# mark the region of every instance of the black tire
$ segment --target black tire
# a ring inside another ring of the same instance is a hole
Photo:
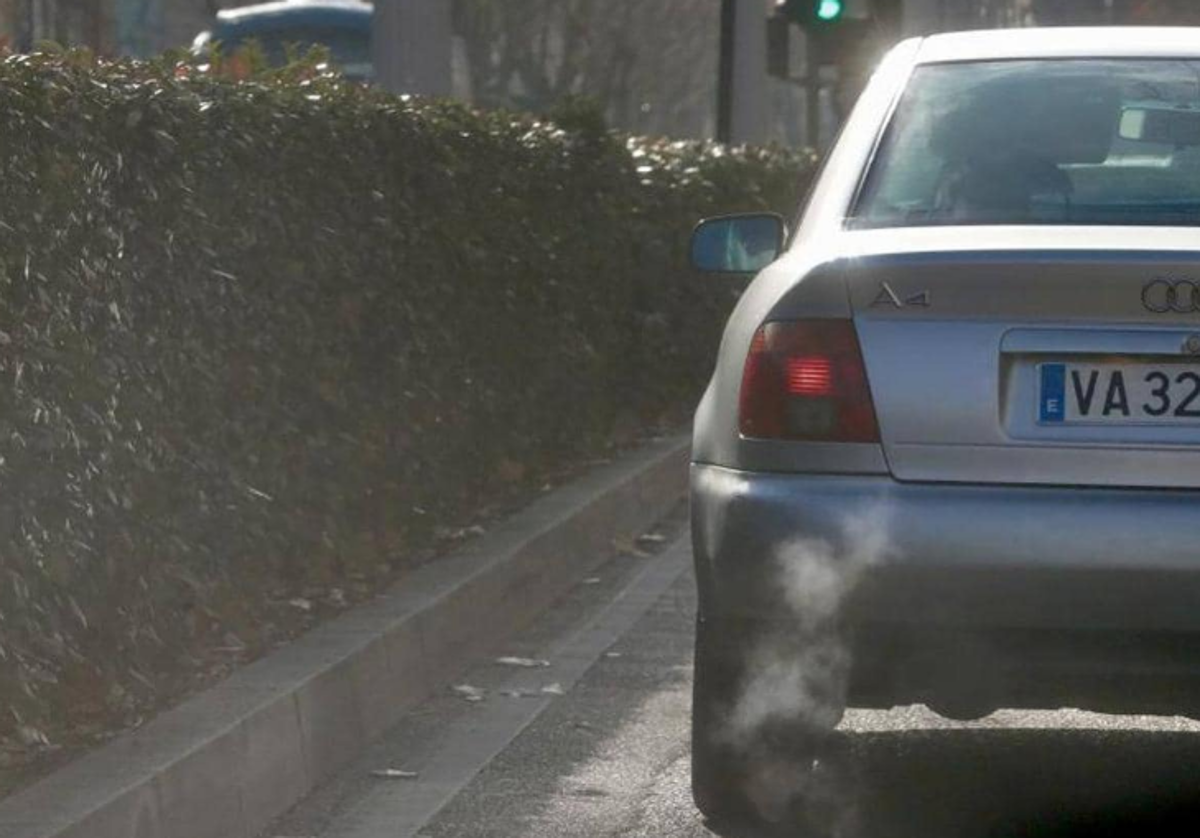
[[[721,644],[727,647],[720,650],[710,637],[714,633],[710,624],[697,618],[695,643],[691,745],[692,791],[694,802],[701,813],[714,822],[725,822],[745,819],[753,813],[753,806],[745,795],[745,767],[742,755],[724,739],[726,720],[735,700],[742,666],[730,644]]]

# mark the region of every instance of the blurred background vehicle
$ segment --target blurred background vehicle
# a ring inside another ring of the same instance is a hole
[[[327,48],[335,65],[349,78],[368,82],[373,76],[371,53],[371,33],[373,6],[356,0],[277,0],[272,2],[219,11],[211,28],[200,33],[193,42],[192,49],[195,54],[204,54],[216,43],[227,55],[250,43],[257,43],[272,67],[286,63],[289,52],[303,54],[316,45]]]

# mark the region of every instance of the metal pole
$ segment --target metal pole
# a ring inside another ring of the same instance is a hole
[[[446,0],[376,0],[372,36],[372,50],[377,84],[392,92],[436,96],[451,95],[451,4]]]
[[[45,26],[44,19],[45,15],[44,0],[31,0],[31,11],[29,27],[29,49],[33,49],[39,41],[46,40]]]
[[[821,57],[818,37],[810,31],[805,34],[805,49],[806,65],[805,74],[806,144],[813,149],[821,149]]]
[[[767,114],[767,102],[769,89],[767,69],[768,0],[738,0],[736,7],[736,21],[734,27],[734,37],[731,122],[730,129],[731,142],[759,144],[766,140]]]
[[[716,138],[718,142],[729,143],[732,139],[734,60],[735,33],[737,10],[737,0],[721,0],[719,54],[717,96]]]

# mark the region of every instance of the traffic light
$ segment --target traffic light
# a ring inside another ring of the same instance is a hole
[[[818,0],[815,12],[817,19],[822,22],[831,23],[836,21],[841,18],[844,12],[844,5],[842,0]]]
[[[871,43],[877,33],[873,0],[777,0],[776,10],[769,32],[769,46],[775,42],[771,37],[777,30],[795,24],[804,30],[820,64],[828,64],[848,60],[853,53],[874,49]],[[782,42],[782,35],[776,39]]]
[[[846,0],[779,0],[777,8],[780,15],[805,29],[815,29],[836,26],[846,15]]]
[[[806,64],[804,82],[809,89],[808,102],[818,102],[822,66],[836,67],[835,110],[847,110],[853,102],[888,40],[890,26],[898,22],[901,0],[776,0],[775,13],[768,25],[768,71],[776,77],[789,79],[788,26],[795,24],[804,30]],[[809,115],[810,127],[819,120],[819,116]]]

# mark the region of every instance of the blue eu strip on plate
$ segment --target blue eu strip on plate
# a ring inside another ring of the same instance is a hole
[[[1052,363],[1040,365],[1039,412],[1039,423],[1062,423],[1065,419],[1065,390],[1066,364]]]

